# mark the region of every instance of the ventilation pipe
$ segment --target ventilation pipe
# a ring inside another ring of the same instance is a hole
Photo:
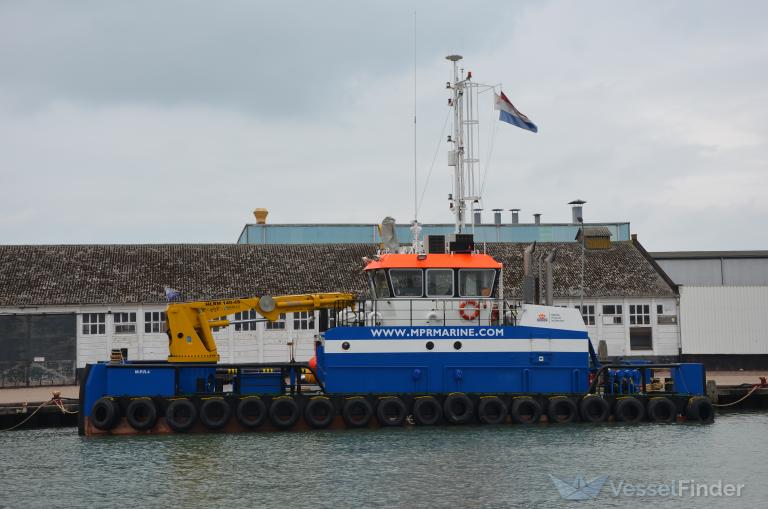
[[[546,302],[545,300],[547,306],[553,306],[553,270],[552,266],[554,261],[556,257],[557,249],[553,249],[545,258],[545,282]]]
[[[503,209],[495,208],[497,209],[492,209],[494,213],[494,224],[497,226],[501,226],[502,222],[502,214],[501,214]]]
[[[578,199],[568,203],[572,208],[572,224],[578,224],[583,222],[583,205],[587,202],[583,200]]]
[[[520,209],[514,208],[509,210],[511,213],[511,224],[519,224],[519,215]]]
[[[255,218],[257,224],[266,224],[266,220],[268,215],[268,209],[264,208],[258,208],[254,209],[253,214]]]
[[[482,218],[481,213],[483,209],[475,209],[474,212],[474,225],[481,225],[482,223]]]
[[[536,247],[536,242],[534,242],[525,248],[523,255],[524,276],[523,281],[523,301],[527,304],[533,304],[535,297],[535,277],[532,271],[532,257]]]
[[[541,213],[536,213],[532,215],[534,216],[534,223],[537,225],[541,224]]]

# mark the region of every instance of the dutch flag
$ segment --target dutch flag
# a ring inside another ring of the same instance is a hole
[[[495,109],[499,110],[500,112],[499,120],[509,123],[516,126],[536,133],[538,129],[537,127],[528,117],[518,110],[515,107],[509,100],[503,92],[500,92],[500,95],[495,94]]]

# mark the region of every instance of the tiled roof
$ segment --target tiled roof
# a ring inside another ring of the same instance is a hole
[[[376,246],[368,244],[256,245],[232,244],[181,244],[177,245],[74,245],[0,246],[0,306],[87,304],[160,303],[165,301],[164,286],[170,286],[181,291],[187,300],[239,297],[255,295],[342,291],[363,294],[367,287],[361,270],[364,266],[363,257],[375,255]],[[675,292],[632,242],[613,242],[611,249],[586,252],[585,294],[589,296],[672,296]],[[575,243],[542,243],[537,245],[534,260],[557,246],[558,254],[554,271],[555,294],[561,297],[579,295],[581,246]],[[505,265],[505,297],[519,297],[522,280],[522,254],[527,244],[500,243],[487,245],[487,251]]]

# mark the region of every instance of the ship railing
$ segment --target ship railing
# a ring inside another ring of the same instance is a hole
[[[516,325],[522,304],[520,300],[473,297],[465,298],[433,298],[361,299],[355,300],[353,306],[329,310],[328,327],[343,326],[411,326],[415,325],[452,326],[479,326]]]

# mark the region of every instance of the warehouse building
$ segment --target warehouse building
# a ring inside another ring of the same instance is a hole
[[[364,296],[367,291],[363,258],[376,255],[376,244],[347,243],[339,244],[264,244],[0,246],[0,348],[7,353],[0,364],[0,384],[72,382],[75,368],[108,358],[111,349],[126,348],[130,359],[162,359],[168,355],[164,321],[165,285],[181,290],[184,300],[203,300],[260,295],[342,291]],[[611,357],[637,356],[656,359],[676,358],[680,352],[676,288],[636,239],[612,242],[610,230],[595,228],[593,237],[586,228],[583,315],[593,341],[604,340]],[[307,359],[311,356],[318,322],[311,313],[287,315],[277,322],[265,323],[253,312],[228,318],[241,322],[215,333],[223,362],[269,362]],[[554,305],[581,307],[582,242],[538,242],[532,270],[541,277],[544,258],[554,249],[558,250],[554,267]],[[530,243],[487,243],[486,251],[504,264],[504,297],[519,300],[523,295],[523,252]],[[538,296],[544,298],[543,278],[538,277]]]
[[[659,252],[651,254],[658,264],[680,288],[681,346],[686,360],[705,363],[709,368],[726,369],[768,369],[768,251],[690,251],[686,252]]]

